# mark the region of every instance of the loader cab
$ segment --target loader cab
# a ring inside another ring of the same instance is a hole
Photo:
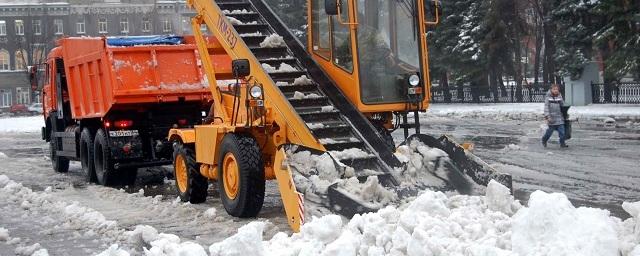
[[[407,112],[425,110],[428,106],[430,85],[427,54],[426,35],[427,26],[433,24],[427,18],[432,1],[423,0],[311,0],[308,9],[308,50],[312,56],[360,110],[365,113]],[[427,1],[429,6],[425,7]]]

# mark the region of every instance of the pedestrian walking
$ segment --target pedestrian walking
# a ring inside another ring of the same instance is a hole
[[[544,113],[544,117],[548,126],[547,130],[542,138],[542,145],[547,148],[547,143],[554,131],[558,131],[560,146],[564,148],[568,147],[565,142],[565,122],[564,117],[562,113],[562,108],[564,101],[557,84],[551,85],[551,89],[547,93],[545,98]]]

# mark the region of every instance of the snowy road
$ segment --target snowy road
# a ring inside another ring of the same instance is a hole
[[[640,169],[638,165],[640,157],[640,124],[632,122],[620,122],[610,127],[601,121],[593,120],[579,120],[574,125],[573,139],[569,141],[570,149],[560,149],[555,134],[546,150],[541,146],[542,122],[504,119],[497,119],[489,117],[478,118],[432,115],[427,115],[422,121],[423,132],[435,135],[446,134],[451,135],[459,142],[475,142],[475,153],[498,170],[513,175],[516,199],[526,200],[531,192],[538,190],[565,193],[576,205],[605,208],[617,216],[627,218],[627,214],[620,206],[623,201],[640,201]],[[402,132],[398,131],[393,134],[399,141],[402,136]]]
[[[177,202],[174,187],[171,181],[164,181],[161,169],[149,169],[141,173],[136,187],[121,190],[88,184],[85,180],[79,164],[73,162],[68,174],[58,174],[53,172],[46,154],[47,144],[40,140],[38,133],[1,133],[0,138],[0,175],[6,175],[12,180],[34,191],[28,194],[35,198],[46,198],[50,201],[57,201],[64,206],[45,211],[35,207],[30,207],[31,201],[23,195],[19,195],[14,198],[0,196],[0,226],[9,230],[10,236],[15,240],[11,243],[0,243],[0,255],[11,255],[37,243],[39,248],[46,248],[51,255],[90,255],[106,250],[112,243],[118,243],[130,250],[141,251],[141,245],[127,242],[124,232],[135,229],[135,225],[149,225],[164,233],[175,234],[185,241],[194,241],[205,246],[220,241],[237,232],[238,228],[252,221],[268,219],[274,225],[267,227],[265,236],[269,237],[279,231],[288,231],[280,200],[274,183],[269,184],[263,209],[258,219],[240,219],[227,216],[214,189],[210,189],[210,195],[204,204],[194,205]],[[79,206],[99,212],[104,218],[97,217],[92,213],[78,215],[76,211],[69,213],[66,207],[75,203]],[[94,228],[96,219],[104,222],[115,221],[117,226],[106,228]],[[204,212],[212,206],[220,216],[205,216]],[[76,218],[77,222],[69,221]]]

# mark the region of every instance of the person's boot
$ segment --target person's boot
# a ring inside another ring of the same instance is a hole
[[[546,141],[542,141],[542,144],[544,148],[547,148],[547,142]]]
[[[566,144],[561,144],[560,147],[563,148],[567,148],[570,147]]]

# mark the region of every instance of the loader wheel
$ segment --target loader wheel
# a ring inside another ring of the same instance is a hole
[[[86,176],[89,182],[96,182],[97,180],[95,171],[94,160],[94,136],[92,132],[88,128],[84,128],[81,134],[80,139],[80,157],[82,169]]]
[[[54,132],[51,132],[51,135],[49,143],[50,151],[50,158],[52,162],[52,166],[55,172],[61,173],[65,173],[68,172],[69,168],[69,161],[66,157],[60,156],[57,155],[57,145],[58,138],[54,138]]]
[[[383,122],[373,121],[372,123],[375,129],[381,134],[386,147],[387,146],[392,152],[395,152],[396,148],[396,146],[393,137],[389,131],[382,123]]]
[[[111,186],[115,185],[118,178],[113,167],[111,156],[111,152],[108,144],[106,134],[104,130],[101,129],[96,132],[94,143],[94,168],[97,180],[99,184],[106,186]]]
[[[176,182],[176,186],[181,200],[184,202],[189,202],[193,204],[196,204],[205,202],[207,196],[208,182],[207,178],[201,175],[199,171],[199,165],[196,163],[194,151],[190,148],[181,143],[174,145],[174,174]]]
[[[226,134],[220,147],[220,152],[218,166],[218,187],[224,207],[229,214],[235,217],[255,217],[260,211],[263,205],[265,189],[264,167],[259,147],[255,139],[249,136],[234,134]]]

